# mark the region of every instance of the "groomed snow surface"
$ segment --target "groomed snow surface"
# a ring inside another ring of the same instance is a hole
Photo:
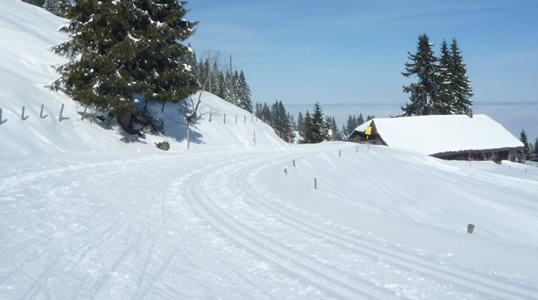
[[[18,0],[8,0],[0,10],[1,53],[4,63],[0,65],[0,106],[3,110],[0,138],[0,299],[394,299],[538,299],[538,168],[511,163],[441,161],[417,152],[347,143],[324,143],[316,145],[286,145],[265,124],[215,96],[204,92],[198,121],[191,125],[191,148],[187,151],[186,128],[180,105],[150,108],[165,120],[166,136],[151,136],[125,144],[118,140],[124,135],[116,127],[106,131],[90,119],[80,120],[81,108],[64,95],[51,92],[43,87],[57,76],[50,68],[50,60],[63,61],[48,52],[47,47],[65,38],[54,32],[64,21]],[[158,150],[153,143],[166,140],[172,145],[169,152]],[[59,105],[65,102],[64,119],[58,122]],[[476,225],[473,234],[466,233],[467,223]],[[21,105],[26,105],[26,120],[20,118]],[[40,117],[40,104],[45,104],[45,118]]]

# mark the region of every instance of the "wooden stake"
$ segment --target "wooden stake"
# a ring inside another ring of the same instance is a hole
[[[187,150],[189,150],[190,146],[190,120],[187,120]]]
[[[40,118],[44,118],[43,117],[44,104],[42,104],[41,107],[40,114]]]
[[[59,117],[59,121],[61,122],[63,118],[64,103],[63,105],[62,103],[60,112]]]
[[[24,117],[25,111],[25,106],[22,106],[22,110],[21,117],[22,120],[25,120],[25,115]]]

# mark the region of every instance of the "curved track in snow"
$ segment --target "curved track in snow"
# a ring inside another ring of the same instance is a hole
[[[308,212],[293,204],[294,199],[283,199],[273,193],[261,176],[294,159],[298,161],[317,155],[311,151],[248,151],[240,152],[223,151],[218,152],[186,153],[166,156],[118,155],[114,156],[93,154],[89,159],[80,154],[68,159],[24,162],[14,165],[0,176],[0,299],[132,299],[233,298],[282,299],[289,298],[385,299],[398,298],[468,298],[538,299],[538,289],[507,281],[473,270],[437,264],[415,252],[367,238],[339,225],[334,221]]]

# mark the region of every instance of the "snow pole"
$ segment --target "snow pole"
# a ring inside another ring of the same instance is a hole
[[[60,112],[59,117],[59,121],[61,122],[63,118],[63,116],[64,104],[62,103]]]
[[[238,115],[236,114],[235,120],[235,124],[237,124],[238,119]]]
[[[341,150],[339,150],[338,158],[339,157],[341,157]]]
[[[224,113],[224,119],[223,123],[226,124],[226,113]]]
[[[292,163],[292,164],[295,169],[296,165],[295,160],[293,160]]]
[[[24,117],[25,113],[25,106],[22,106],[22,110],[21,117],[22,120],[25,120],[25,115]]]
[[[314,187],[316,191],[317,189],[317,178],[314,178]]]
[[[44,104],[42,104],[41,107],[40,114],[40,118],[44,118],[43,117]]]
[[[190,148],[190,120],[187,120],[187,150],[191,149]]]

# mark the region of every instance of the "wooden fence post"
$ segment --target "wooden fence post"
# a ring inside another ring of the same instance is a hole
[[[63,116],[64,104],[62,103],[60,112],[59,116],[59,120],[61,123]]]
[[[187,150],[189,150],[190,146],[190,122],[191,121],[187,120]]]
[[[468,224],[467,227],[467,232],[470,234],[472,234],[474,230],[475,226],[474,224]]]

